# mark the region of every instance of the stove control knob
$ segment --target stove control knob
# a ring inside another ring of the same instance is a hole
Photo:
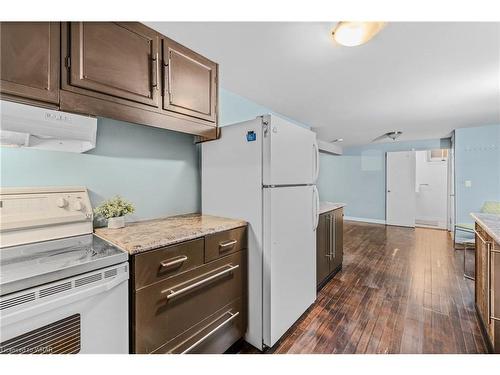
[[[66,207],[68,202],[67,202],[65,198],[61,197],[57,199],[56,203],[58,207],[62,208]]]
[[[80,201],[76,201],[73,205],[73,209],[77,211],[82,211],[84,207],[82,203]]]

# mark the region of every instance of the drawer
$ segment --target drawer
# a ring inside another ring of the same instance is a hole
[[[204,239],[202,238],[166,247],[136,255],[134,259],[135,288],[136,290],[158,281],[172,277],[184,272],[202,265],[204,261]]]
[[[227,349],[244,335],[246,328],[246,308],[241,297],[235,301],[225,306],[210,316],[178,336],[165,345],[155,351],[155,354],[163,353],[176,354],[193,354],[197,353],[210,354],[217,354],[224,353]]]
[[[206,236],[205,241],[205,262],[209,262],[221,257],[247,248],[247,226],[209,235]]]
[[[135,315],[134,344],[136,353],[150,353],[216,312],[229,303],[243,296],[246,283],[246,251],[241,251],[227,256],[205,265],[159,282],[135,292]]]

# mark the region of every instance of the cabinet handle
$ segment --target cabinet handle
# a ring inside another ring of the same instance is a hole
[[[168,64],[163,64],[163,95],[166,96],[170,94],[170,89],[168,85]]]
[[[188,348],[181,352],[181,354],[185,354],[189,352],[194,349],[218,331],[236,318],[241,313],[237,312],[233,313],[229,311],[223,315],[222,316],[229,314],[230,316],[224,321],[210,331],[190,346]]]
[[[327,240],[327,244],[326,248],[327,252],[326,251],[325,257],[331,259],[330,244],[331,239],[329,238],[331,237],[330,234],[331,234],[329,230],[328,233]],[[329,214],[326,214],[325,219],[328,224],[328,228],[330,228],[330,221],[331,219]]]
[[[487,311],[489,322],[487,323],[491,324],[491,271],[491,258],[490,245],[492,245],[488,242],[486,243],[487,261]],[[480,237],[479,234],[475,233]]]
[[[185,262],[189,258],[186,256],[180,256],[180,257],[173,260],[167,260],[160,262],[161,266],[165,268],[171,267]]]
[[[487,279],[487,291],[488,293],[487,304],[489,321],[490,325],[492,320],[496,321],[500,321],[500,318],[493,315],[491,311],[491,259],[492,253],[500,253],[499,251],[493,250],[492,249],[492,244],[493,243],[489,242],[485,245],[487,245],[487,274],[488,272]]]
[[[224,270],[212,275],[205,278],[187,286],[177,290],[175,290],[177,285],[170,289],[161,290],[161,294],[167,294],[167,301],[173,298],[188,292],[198,287],[208,283],[213,280],[232,272],[232,271],[240,267],[237,265],[232,265],[230,264],[220,268],[229,267]]]
[[[221,242],[219,245],[219,250],[222,251],[226,251],[233,247],[237,242],[237,240],[227,240],[229,241]]]
[[[152,59],[152,87],[154,87],[157,91],[158,89],[158,81],[159,81],[158,77],[159,73],[158,64],[159,60],[158,58],[158,54],[156,54]]]
[[[164,96],[166,96],[168,97],[168,101],[169,105],[171,102],[170,83],[170,70],[169,65],[168,63],[163,65],[163,80],[164,92]]]
[[[334,258],[335,257],[334,250],[334,234],[333,230],[335,223],[335,218],[334,214],[332,214],[330,215],[329,234],[329,253],[330,259]]]

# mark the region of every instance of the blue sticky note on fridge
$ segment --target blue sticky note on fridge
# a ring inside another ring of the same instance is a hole
[[[255,141],[256,139],[256,133],[253,131],[248,131],[246,137],[248,142]]]

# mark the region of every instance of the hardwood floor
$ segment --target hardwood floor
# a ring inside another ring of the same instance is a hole
[[[486,348],[474,310],[473,281],[463,279],[463,250],[453,251],[450,237],[446,231],[420,228],[411,229],[345,221],[344,230],[344,257],[343,270],[324,286],[318,294],[317,301],[268,353],[486,353]],[[242,353],[259,353],[247,344],[243,344],[236,350]],[[472,251],[467,256],[474,257]]]

